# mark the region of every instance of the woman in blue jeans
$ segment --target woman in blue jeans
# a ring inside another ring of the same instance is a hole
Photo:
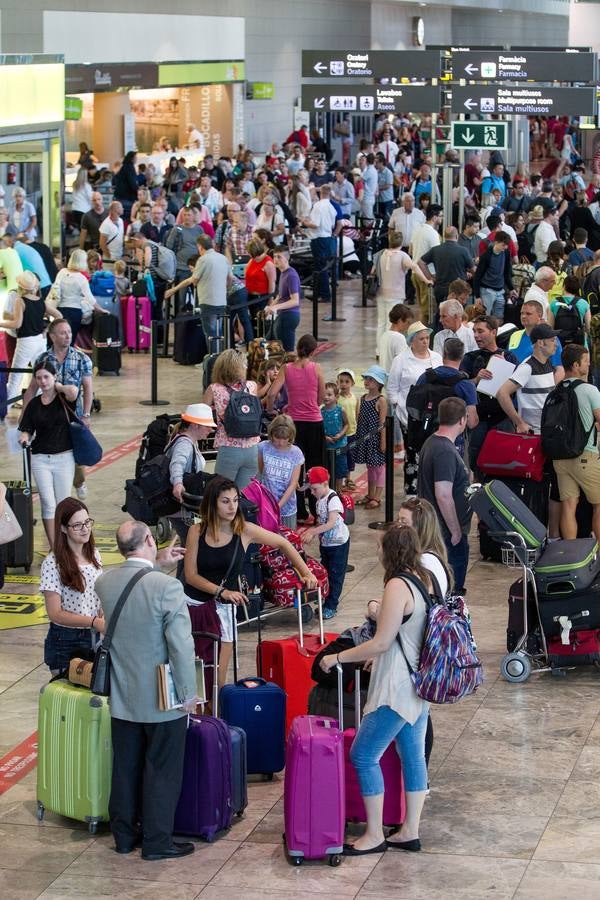
[[[293,352],[296,344],[295,333],[300,321],[300,305],[301,287],[299,275],[289,262],[289,250],[285,247],[278,247],[273,251],[274,263],[280,274],[277,296],[269,304],[264,311],[266,316],[276,315],[275,326],[275,336],[282,344],[285,352]]]
[[[321,666],[326,672],[339,663],[355,663],[374,660],[364,717],[351,749],[351,760],[356,770],[367,815],[366,832],[352,844],[344,845],[344,854],[356,856],[396,849],[415,852],[420,850],[419,823],[427,789],[427,770],[425,758],[425,736],[430,705],[417,697],[406,662],[414,669],[418,668],[427,617],[425,600],[418,588],[403,578],[402,572],[422,580],[427,592],[431,589],[429,577],[421,562],[422,552],[415,529],[395,523],[384,535],[379,546],[379,557],[384,567],[384,592],[375,636],[369,641],[336,654],[329,654],[322,659]],[[406,818],[398,832],[386,840],[383,831],[384,782],[379,760],[394,739],[401,759],[406,793]]]

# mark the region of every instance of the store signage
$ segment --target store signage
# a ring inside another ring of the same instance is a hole
[[[461,51],[454,48],[452,54],[452,72],[454,80],[524,82],[522,81],[555,82],[584,82],[595,83],[597,72],[597,54],[565,50],[558,52],[519,50],[474,52],[470,50]]]
[[[546,87],[539,85],[520,85],[508,86],[494,84],[485,86],[452,86],[451,110],[456,113],[485,114],[549,115],[596,116],[598,106],[595,87],[570,88],[556,87]]]
[[[310,111],[365,113],[384,112],[404,112],[427,113],[438,112],[440,108],[440,91],[438,87],[430,86],[397,85],[383,86],[363,86],[343,84],[330,85],[302,85],[302,109]]]
[[[67,96],[65,99],[65,120],[81,120],[83,109],[83,100],[78,97],[71,97]]]
[[[439,78],[441,73],[440,51],[420,50],[403,50],[399,51],[379,50],[327,51],[302,50],[302,77],[327,78],[348,77],[360,79],[373,78],[377,79],[406,78],[422,79]]]
[[[508,123],[496,121],[492,122],[463,122],[453,121],[451,125],[451,146],[456,149],[506,149],[508,145]]]
[[[246,99],[251,100],[270,100],[274,98],[274,82],[246,82]]]
[[[240,82],[245,80],[245,65],[243,61],[205,62],[160,63],[158,67],[158,83],[160,87]]]
[[[115,64],[95,63],[91,64],[79,64],[67,65],[65,79],[67,92],[74,93],[114,92],[138,88],[154,88],[158,86],[158,65],[154,63],[139,63]]]

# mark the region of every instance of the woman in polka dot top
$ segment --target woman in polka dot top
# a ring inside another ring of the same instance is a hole
[[[44,596],[50,624],[44,647],[44,661],[54,675],[67,669],[71,658],[79,656],[90,658],[96,638],[96,634],[104,632],[104,618],[95,590],[95,581],[102,573],[101,557],[95,547],[92,529],[94,523],[85,504],[75,498],[67,497],[57,505],[54,522],[55,532],[54,550],[42,562],[40,589]]]

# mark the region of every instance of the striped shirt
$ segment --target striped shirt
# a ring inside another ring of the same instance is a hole
[[[519,414],[524,421],[530,426],[535,434],[540,434],[542,412],[547,396],[555,388],[554,377],[554,367],[549,359],[544,363],[539,362],[534,356],[530,356],[518,366],[512,374],[510,380],[519,386],[517,393],[517,403]]]

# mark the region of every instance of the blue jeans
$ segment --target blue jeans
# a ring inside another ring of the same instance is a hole
[[[427,706],[414,724],[410,725],[406,720],[388,706],[382,706],[365,716],[350,750],[350,759],[356,770],[362,796],[377,796],[384,793],[384,781],[380,765],[380,759],[392,741],[396,741],[397,751],[401,759],[405,790],[410,792],[425,791],[427,787],[427,768],[425,758],[425,738],[429,713]]]
[[[283,349],[287,352],[294,352],[296,343],[295,340],[295,333],[300,321],[300,307],[293,309],[288,309],[278,312],[275,322],[275,337],[283,344]]]
[[[504,290],[497,291],[484,287],[480,287],[480,297],[485,307],[487,315],[492,315],[502,320],[504,316],[505,299]]]
[[[70,628],[51,623],[44,644],[44,662],[52,672],[61,672],[67,669],[71,658],[79,656],[89,659],[92,649],[92,637],[93,633],[90,628]]]
[[[230,324],[230,332],[231,336],[230,345],[234,347],[234,327],[233,323],[235,316],[237,316],[244,332],[244,339],[246,343],[250,342],[254,337],[254,332],[247,304],[248,300],[248,293],[246,288],[242,288],[227,297],[227,306],[236,306],[243,304],[241,307],[235,310],[230,310],[231,317]]]
[[[224,318],[227,310],[227,306],[214,306],[203,303],[200,307],[200,315],[202,327],[208,344],[209,338],[219,337],[224,334]]]
[[[227,446],[218,448],[215,472],[235,482],[236,486],[241,490],[248,485],[252,477],[256,476],[258,469],[258,456],[257,445],[245,448]]]
[[[460,541],[457,545],[453,546],[449,535],[444,534],[444,538],[447,550],[449,564],[453,571],[454,577],[454,592],[461,595],[464,591],[469,557],[469,549],[468,536],[463,534]]]
[[[313,258],[314,270],[319,271],[326,265],[331,258],[336,256],[337,248],[337,240],[332,237],[324,237],[322,238],[316,238],[311,240],[311,251]],[[330,282],[332,271],[329,269],[321,272],[318,279],[318,294],[320,298],[326,301],[331,301]]]
[[[338,609],[337,608],[342,591],[348,562],[350,538],[342,545],[329,547],[321,545],[320,551],[321,561],[328,573],[329,585],[329,595],[325,603],[325,607],[334,610]]]

